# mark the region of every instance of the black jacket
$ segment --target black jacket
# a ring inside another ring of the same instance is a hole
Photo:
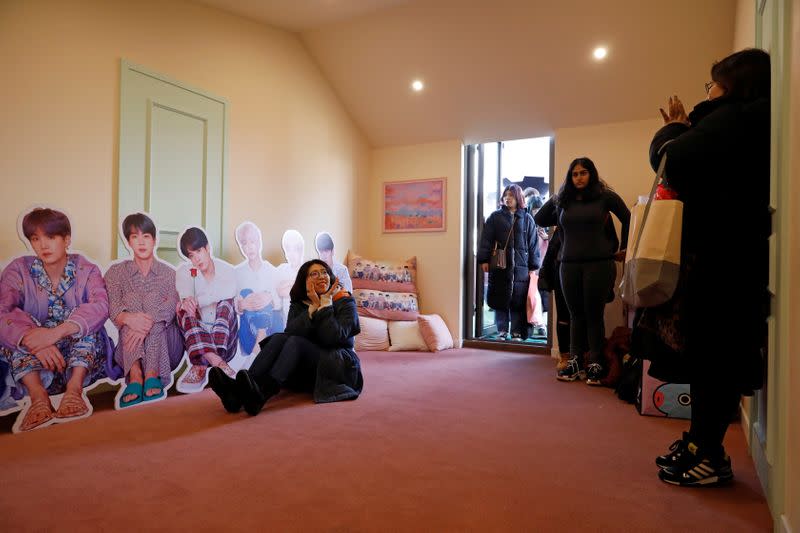
[[[768,98],[745,103],[722,98],[699,103],[689,116],[691,127],[680,124],[666,124],[655,135],[650,148],[650,163],[656,169],[663,154],[667,154],[666,181],[684,203],[682,242],[682,279],[675,297],[680,312],[679,331],[685,339],[685,347],[677,357],[653,358],[651,375],[689,382],[704,379],[725,380],[747,393],[761,386],[763,377],[762,350],[766,340],[767,292],[769,256],[768,237],[770,233],[769,194],[770,150],[770,104]]]
[[[621,222],[622,247],[626,248],[630,218],[630,212],[622,199],[612,189],[599,190],[595,196],[582,200],[575,200],[566,208],[559,206],[557,196],[550,198],[538,212],[534,218],[536,224],[546,227],[559,225],[562,242],[558,257],[558,262],[582,262],[612,260],[620,245],[613,222],[609,214],[613,213]]]
[[[306,338],[321,348],[322,354],[318,363],[314,395],[315,402],[322,403],[354,399],[358,397],[363,388],[363,378],[360,367],[360,361],[354,349],[354,338],[360,331],[355,301],[350,295],[337,300],[330,306],[319,309],[310,318],[308,314],[308,304],[301,302],[291,302],[285,333],[289,335],[298,335]]]
[[[529,271],[537,270],[541,263],[536,226],[530,214],[525,209],[517,209],[513,216],[507,207],[503,206],[489,216],[483,228],[477,254],[477,264],[489,263],[495,243],[501,248],[505,245],[510,233],[513,221],[514,233],[506,249],[507,269],[495,271],[490,270],[488,287],[487,302],[491,309],[524,309],[530,280]]]

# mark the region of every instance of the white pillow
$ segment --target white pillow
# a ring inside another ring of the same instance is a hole
[[[420,331],[418,321],[414,320],[412,321],[389,321],[388,327],[391,346],[389,347],[389,351],[428,351],[427,345]]]
[[[361,332],[355,336],[355,351],[385,351],[389,349],[390,345],[387,321],[382,319],[359,316],[359,321]]]

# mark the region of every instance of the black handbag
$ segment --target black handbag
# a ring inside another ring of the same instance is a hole
[[[557,257],[561,246],[561,239],[560,232],[557,228],[549,240],[547,249],[539,271],[537,289],[544,291],[551,291],[556,289],[559,285]]]
[[[505,270],[507,267],[507,261],[506,250],[510,239],[513,234],[514,226],[514,221],[512,217],[512,223],[511,228],[506,240],[504,247],[500,248],[498,246],[498,242],[495,241],[489,263],[490,270]]]

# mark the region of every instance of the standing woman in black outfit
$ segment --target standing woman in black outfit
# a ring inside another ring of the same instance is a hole
[[[605,338],[604,309],[616,279],[615,257],[619,241],[608,218],[612,212],[621,222],[622,248],[626,248],[630,212],[621,198],[601,179],[593,162],[585,157],[579,157],[570,164],[565,180],[558,193],[545,203],[534,218],[537,226],[559,226],[562,242],[558,257],[562,290],[570,313],[570,361],[564,369],[558,371],[558,379],[572,382],[579,376],[580,360],[588,348],[586,384],[599,385],[606,372],[602,360]]]
[[[640,343],[648,331],[660,331],[652,328],[663,308],[646,308],[632,331],[632,353],[651,359],[650,375],[663,380],[690,384],[692,397],[690,430],[671,446],[671,453],[656,458],[660,480],[681,486],[714,485],[733,478],[730,459],[724,452],[723,439],[730,422],[736,416],[741,394],[749,395],[762,386],[763,372],[762,356],[767,334],[770,215],[769,210],[770,154],[770,57],[763,50],[745,49],[729,56],[711,66],[711,80],[706,85],[707,99],[696,105],[688,117],[678,96],[669,97],[667,111],[661,110],[665,125],[655,133],[650,149],[650,162],[654,169],[666,153],[666,182],[683,203],[681,279],[671,302],[663,306],[673,315],[684,346],[668,353]],[[742,212],[742,191],[747,191],[747,208]]]
[[[272,335],[260,343],[261,350],[249,370],[241,369],[233,380],[218,368],[209,374],[209,384],[229,412],[237,412],[243,407],[250,416],[258,414],[266,401],[284,387],[297,391],[313,393],[315,403],[323,403],[356,399],[364,386],[359,359],[354,350],[354,338],[360,331],[355,302],[350,293],[341,288],[327,263],[320,260],[311,260],[301,266],[290,292],[291,303],[285,332]]]
[[[505,187],[501,198],[503,205],[488,217],[483,229],[477,254],[477,261],[488,274],[487,304],[495,310],[497,326],[502,338],[510,331],[512,341],[522,341],[528,337],[528,328],[526,308],[531,273],[539,269],[541,262],[536,225],[525,207],[525,202],[521,188],[515,184]],[[505,269],[497,270],[489,270],[489,264],[494,248],[505,251],[507,265]]]

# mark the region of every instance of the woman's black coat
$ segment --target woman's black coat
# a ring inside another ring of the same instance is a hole
[[[504,247],[514,221],[514,234],[506,249],[507,268],[503,270],[489,270],[487,302],[490,308],[503,310],[508,309],[520,310],[525,309],[530,279],[529,272],[539,269],[541,263],[536,226],[530,214],[525,209],[517,209],[513,216],[507,207],[503,206],[489,216],[484,226],[478,249],[477,258],[478,265],[489,262],[496,241],[499,248]]]
[[[762,348],[765,344],[768,303],[767,289],[769,264],[768,239],[770,233],[769,194],[770,150],[770,103],[767,98],[746,103],[720,98],[699,103],[689,116],[691,127],[676,123],[665,125],[655,134],[650,151],[650,163],[656,169],[662,156],[666,153],[666,180],[684,203],[682,242],[682,280],[677,294],[679,314],[678,329],[685,339],[685,347],[678,356],[652,357],[651,374],[662,379],[685,382],[710,379],[728,382],[745,394],[761,387],[763,376]]]
[[[354,349],[354,336],[361,332],[355,302],[351,295],[334,301],[332,305],[319,309],[310,318],[308,314],[308,304],[304,302],[291,302],[285,333],[289,335],[298,335],[306,338],[318,346],[321,353],[318,364],[314,392],[315,403],[323,403],[354,399],[359,396],[363,388],[363,379],[360,367],[360,361]]]

